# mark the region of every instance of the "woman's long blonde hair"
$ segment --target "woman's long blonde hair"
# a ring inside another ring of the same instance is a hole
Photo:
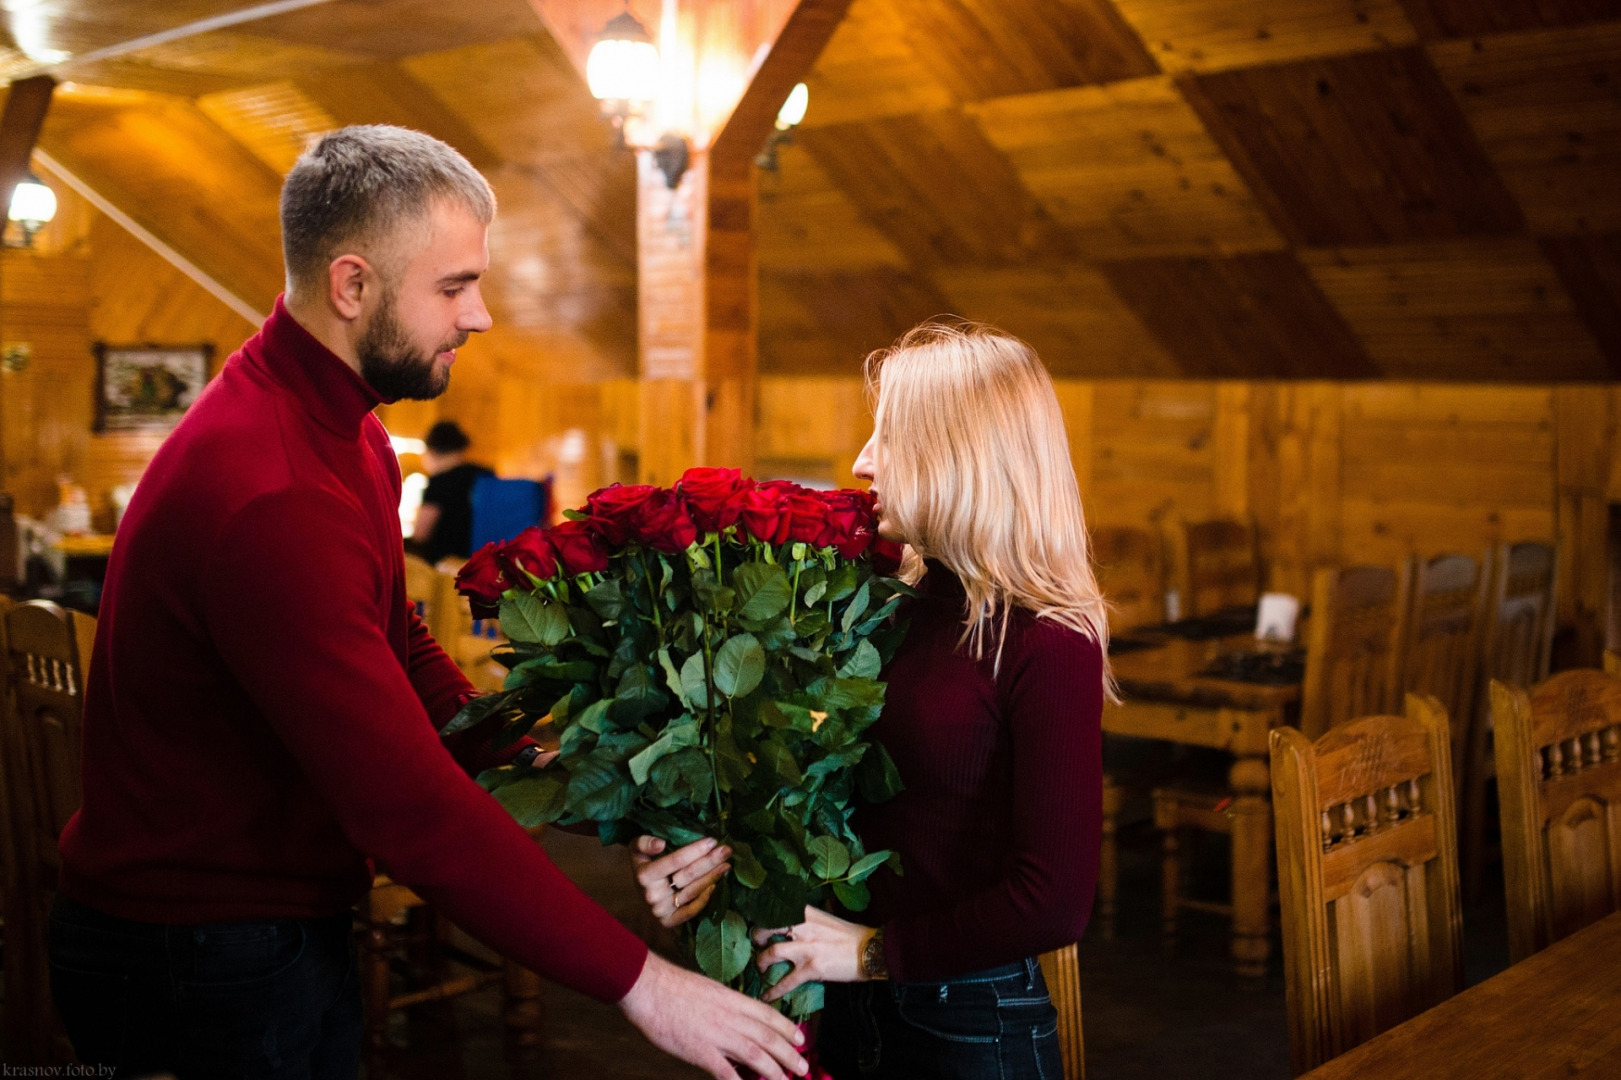
[[[867,390],[874,409],[882,510],[919,557],[937,559],[960,577],[966,593],[964,644],[982,658],[993,633],[998,664],[1010,609],[1018,606],[1084,634],[1103,648],[1106,693],[1115,697],[1107,660],[1108,629],[1106,607],[1091,565],[1089,541],[1063,418],[1050,376],[1032,348],[1009,334],[977,323],[928,321],[905,334],[894,346],[869,354],[865,366]],[[922,563],[908,566],[915,580]]]

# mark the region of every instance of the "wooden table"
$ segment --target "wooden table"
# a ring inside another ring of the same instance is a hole
[[[1617,912],[1304,1075],[1303,1080],[1404,1080],[1471,1080],[1488,1077],[1541,1080],[1557,1077],[1621,1078],[1621,912]]]
[[[1270,806],[1269,731],[1285,721],[1286,710],[1300,698],[1300,685],[1265,685],[1201,676],[1197,673],[1221,654],[1259,649],[1253,635],[1244,634],[1198,641],[1168,637],[1154,647],[1110,656],[1124,702],[1104,708],[1103,729],[1116,734],[1159,739],[1232,752],[1235,759],[1228,776],[1233,792],[1231,845],[1233,929],[1232,953],[1242,974],[1263,976],[1270,950],[1268,911],[1273,842]]]

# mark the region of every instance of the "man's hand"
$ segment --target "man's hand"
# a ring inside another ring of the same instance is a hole
[[[786,1073],[804,1076],[809,1066],[794,1048],[803,1040],[793,1022],[775,1010],[696,973],[675,966],[650,952],[640,977],[619,1004],[626,1017],[660,1050],[708,1071],[717,1080],[738,1080],[734,1062],[754,1070],[762,1080],[786,1080]]]
[[[665,928],[672,928],[689,920],[701,912],[714,892],[716,882],[732,867],[726,861],[732,850],[711,838],[701,839],[660,857],[667,845],[663,839],[643,835],[636,840],[632,849],[636,876],[652,913]]]

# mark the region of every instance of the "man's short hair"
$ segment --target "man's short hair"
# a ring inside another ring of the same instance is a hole
[[[424,439],[426,449],[435,453],[446,455],[466,450],[471,444],[470,438],[455,420],[439,421],[430,428]]]
[[[402,223],[425,216],[436,199],[448,199],[463,206],[486,226],[495,215],[495,197],[487,181],[458,151],[441,141],[414,130],[384,125],[357,125],[330,132],[299,157],[283,184],[280,207],[284,254],[289,286],[319,284],[333,260],[348,250],[377,262],[390,260],[394,232]],[[378,266],[385,275],[393,272],[391,266]]]

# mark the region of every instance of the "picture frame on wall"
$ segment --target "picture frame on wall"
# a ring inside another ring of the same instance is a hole
[[[96,407],[93,431],[98,434],[127,433],[165,433],[172,430],[208,382],[213,345],[150,345],[119,346],[98,342],[92,347],[96,357]]]

